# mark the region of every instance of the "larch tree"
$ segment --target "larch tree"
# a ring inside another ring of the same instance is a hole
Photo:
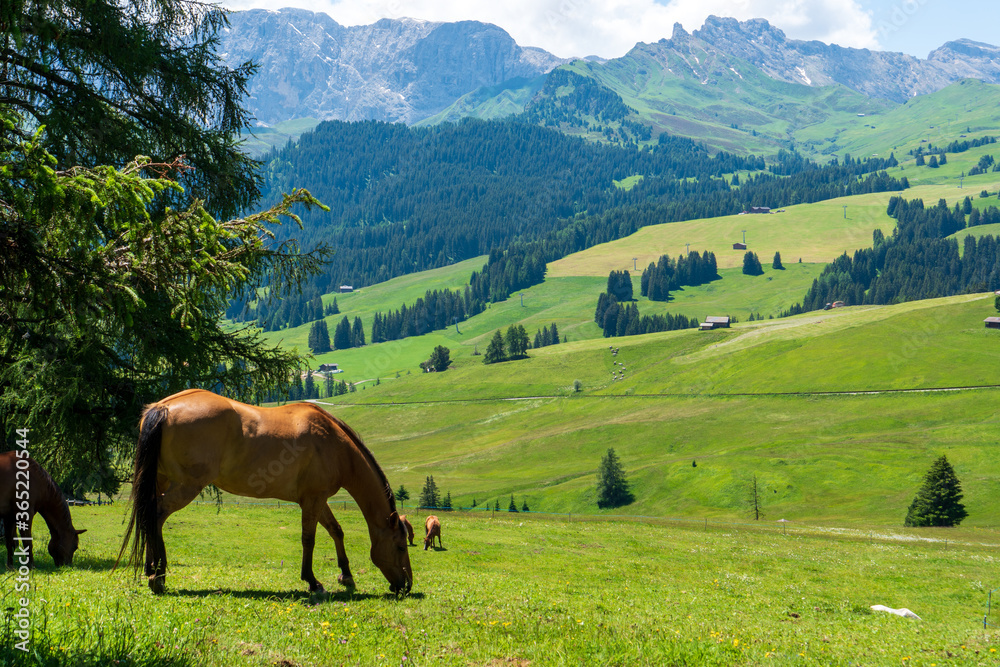
[[[49,469],[65,492],[74,496],[93,489],[113,494],[121,484],[117,471],[133,449],[141,406],[184,388],[206,387],[247,401],[288,382],[301,361],[296,354],[273,347],[252,328],[222,328],[221,321],[230,299],[253,300],[262,285],[278,297],[298,292],[304,280],[318,271],[328,254],[323,248],[302,255],[294,242],[276,243],[273,228],[285,217],[301,224],[292,210],[294,204],[319,205],[307,192],[298,189],[264,212],[247,214],[259,196],[256,163],[239,150],[240,135],[250,116],[241,103],[253,64],[227,68],[215,52],[216,36],[227,21],[217,6],[192,0],[50,0],[0,3],[0,428],[9,443],[16,428],[30,428],[33,455]]]

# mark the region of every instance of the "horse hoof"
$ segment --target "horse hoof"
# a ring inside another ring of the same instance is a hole
[[[165,590],[165,577],[161,575],[159,576],[154,575],[149,577],[148,582],[149,587],[152,592],[157,595],[163,594]]]
[[[339,575],[338,578],[338,583],[345,587],[349,589],[354,589],[355,585],[353,577],[349,576]]]
[[[309,593],[321,593],[325,592],[323,585],[319,582],[314,583],[309,586]]]

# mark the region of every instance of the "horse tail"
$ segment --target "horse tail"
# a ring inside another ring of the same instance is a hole
[[[137,445],[130,500],[132,504],[132,511],[116,564],[116,569],[127,549],[129,551],[128,562],[137,572],[144,563],[144,556],[148,543],[157,539],[157,504],[156,483],[158,462],[161,446],[163,424],[168,414],[167,407],[155,404],[145,410],[140,423],[140,433]]]

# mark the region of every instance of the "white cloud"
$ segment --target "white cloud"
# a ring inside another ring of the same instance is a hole
[[[596,54],[605,57],[620,57],[638,41],[651,42],[671,36],[674,22],[681,22],[688,33],[700,27],[710,14],[742,20],[763,17],[794,39],[812,39],[859,48],[878,48],[871,12],[864,11],[857,0],[672,0],[662,3],[651,0],[444,0],[272,0],[223,0],[224,5],[233,9],[263,8],[276,9],[290,5],[325,12],[343,25],[369,24],[379,19],[408,17],[436,21],[476,20],[495,24],[506,29],[521,46],[537,46],[564,57]]]

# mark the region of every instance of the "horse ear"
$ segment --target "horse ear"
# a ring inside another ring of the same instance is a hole
[[[389,519],[390,527],[394,529],[399,525],[399,518],[398,513],[394,511],[390,514]]]
[[[81,530],[76,530],[76,534],[79,535],[84,533],[87,532],[88,529],[79,529]]]

